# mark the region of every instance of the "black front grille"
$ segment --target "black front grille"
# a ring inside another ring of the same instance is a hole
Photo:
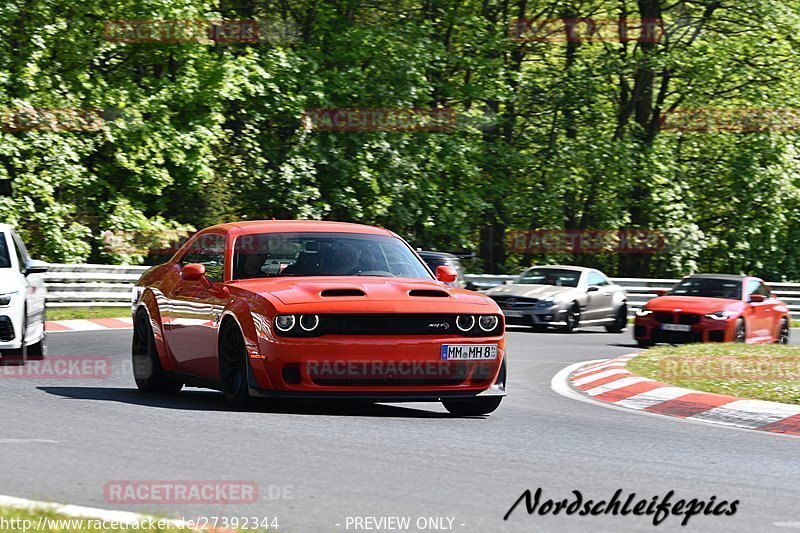
[[[462,384],[469,378],[475,383],[486,382],[492,378],[496,369],[493,365],[467,362],[425,363],[375,363],[352,361],[347,365],[317,363],[307,369],[309,379],[316,385],[325,386],[453,386]]]
[[[703,337],[701,332],[681,332],[658,330],[653,330],[651,341],[659,343],[681,344],[694,343],[698,343],[703,341]]]
[[[526,298],[507,296],[492,296],[498,306],[504,309],[518,309],[535,307],[539,300],[535,298]]]
[[[660,323],[669,324],[678,324],[691,325],[698,324],[701,319],[701,315],[697,314],[663,312],[662,312],[654,312],[654,319]]]
[[[456,319],[458,315],[452,314],[319,314],[320,324],[313,332],[306,332],[296,327],[288,332],[274,331],[281,336],[304,337],[313,337],[323,335],[456,335],[468,337],[487,337],[501,334],[504,326],[502,317],[498,317],[498,325],[493,331],[485,332],[478,327],[478,316],[475,314],[475,326],[468,332],[460,331],[456,325]]]
[[[0,341],[10,341],[14,339],[15,334],[12,322],[9,316],[0,316]]]

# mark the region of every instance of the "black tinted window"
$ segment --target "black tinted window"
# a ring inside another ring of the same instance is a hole
[[[682,296],[693,296],[732,299],[741,299],[742,293],[742,282],[738,280],[732,280],[709,278],[687,278],[678,283],[668,294]]]

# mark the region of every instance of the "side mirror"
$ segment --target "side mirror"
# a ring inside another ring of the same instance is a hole
[[[587,292],[595,292],[599,291],[599,286],[594,285],[587,287]]]
[[[49,269],[49,265],[43,261],[37,260],[30,260],[27,264],[23,274],[26,276],[33,274],[41,274],[46,273]]]
[[[184,281],[200,281],[207,290],[213,286],[205,275],[206,269],[204,264],[186,264],[181,271],[181,276]]]
[[[665,289],[655,289],[653,292],[655,293],[656,297],[664,296],[668,291]]]
[[[456,281],[457,277],[457,271],[452,267],[444,265],[441,265],[436,268],[436,276],[437,280],[447,283]]]
[[[759,294],[751,294],[750,297],[750,302],[753,303],[760,303],[765,301],[766,299],[765,295]]]

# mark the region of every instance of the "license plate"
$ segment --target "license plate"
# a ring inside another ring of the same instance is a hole
[[[661,329],[668,331],[674,331],[687,332],[691,331],[691,326],[682,324],[662,324]]]
[[[442,345],[441,350],[441,360],[492,360],[497,359],[497,344],[490,344],[488,345]]]
[[[522,318],[524,317],[524,313],[522,311],[504,310],[503,309],[503,313],[506,317],[517,318]]]

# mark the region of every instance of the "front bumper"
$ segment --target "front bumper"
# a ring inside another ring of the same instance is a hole
[[[509,309],[502,309],[505,319],[507,325],[546,326],[562,326],[566,325],[566,315],[569,310],[556,306],[547,308]]]
[[[648,317],[636,317],[634,327],[634,340],[655,343],[681,344],[696,343],[713,343],[732,342],[734,338],[735,320],[720,321],[705,319],[698,323],[689,325],[689,331],[670,331],[662,329],[662,323]]]
[[[305,398],[345,398],[378,399],[385,401],[435,401],[444,397],[505,396],[505,376],[499,376],[505,353],[504,337],[475,338],[451,337],[400,338],[396,337],[331,335],[317,338],[289,338],[259,339],[259,347],[249,347],[249,358],[251,373],[250,384],[251,394],[258,396]],[[441,346],[445,344],[460,344],[464,345],[497,344],[497,359],[470,361],[442,361]]]

